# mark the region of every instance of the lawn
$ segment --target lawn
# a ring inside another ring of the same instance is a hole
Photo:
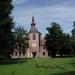
[[[4,61],[9,63],[6,63],[2,64],[4,63],[0,63],[0,75],[75,75],[75,58],[48,58],[46,59],[29,59],[25,60],[27,59],[21,60],[18,64],[18,62],[17,60],[14,64],[14,61],[10,62],[8,59],[8,61],[6,60]]]

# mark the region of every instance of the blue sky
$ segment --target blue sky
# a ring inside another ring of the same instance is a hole
[[[73,21],[75,21],[75,0],[13,0],[14,9],[13,9],[12,13],[14,20],[14,21],[17,27],[18,26],[22,26],[29,31],[29,30],[31,26],[31,20],[33,15],[35,18],[36,26],[37,28],[43,35],[47,33],[47,32],[46,28],[49,27],[51,22],[58,22],[56,23],[61,24],[61,26],[64,31],[64,32],[69,33],[70,33],[73,28]]]

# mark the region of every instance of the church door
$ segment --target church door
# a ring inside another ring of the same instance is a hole
[[[36,52],[32,52],[33,56],[33,58],[36,58],[36,54],[38,54]]]

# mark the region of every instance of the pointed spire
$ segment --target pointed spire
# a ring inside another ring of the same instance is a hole
[[[31,28],[29,32],[35,33],[33,32],[39,33],[36,27],[35,28],[35,24],[34,17],[32,17],[32,19]]]
[[[33,15],[32,20],[31,26],[35,26],[34,16]]]
[[[32,21],[34,21],[34,15],[32,18]]]

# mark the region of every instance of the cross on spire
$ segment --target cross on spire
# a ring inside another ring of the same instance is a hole
[[[34,16],[33,15],[32,20],[31,26],[35,26]]]

